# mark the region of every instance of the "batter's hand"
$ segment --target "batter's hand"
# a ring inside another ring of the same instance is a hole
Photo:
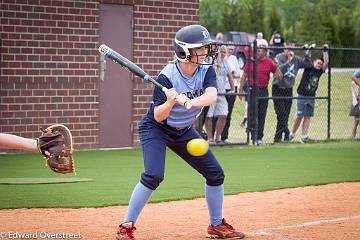
[[[192,106],[190,99],[184,94],[179,94],[176,98],[176,102],[179,104],[184,106],[188,109],[190,109]]]
[[[178,95],[178,94],[175,89],[176,88],[173,88],[165,90],[165,92],[164,92],[167,98],[167,102],[168,102],[172,105],[174,105],[176,102],[176,98]]]
[[[188,102],[187,100],[184,104],[185,108],[187,109],[191,109],[192,107],[192,102],[190,99]]]

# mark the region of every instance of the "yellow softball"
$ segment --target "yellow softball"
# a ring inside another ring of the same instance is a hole
[[[197,138],[190,140],[187,144],[187,151],[188,151],[190,155],[195,156],[201,156],[205,155],[208,152],[209,146],[206,140],[205,140],[201,138]]]

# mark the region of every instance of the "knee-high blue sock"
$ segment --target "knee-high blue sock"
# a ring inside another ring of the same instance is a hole
[[[139,182],[135,187],[131,196],[126,216],[124,222],[131,222],[135,223],[142,210],[150,198],[153,191],[153,190],[149,189]]]
[[[224,193],[224,188],[223,183],[222,185],[216,186],[210,186],[206,185],[205,191],[205,195],[207,202],[210,218],[211,225],[216,226],[222,224],[223,214],[222,216],[222,212]]]

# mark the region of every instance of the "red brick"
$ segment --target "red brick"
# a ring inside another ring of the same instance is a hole
[[[99,39],[98,33],[99,23],[99,3],[121,4],[134,6],[134,20],[133,59],[141,64],[152,76],[156,76],[158,72],[168,60],[173,58],[172,43],[174,34],[181,25],[198,22],[198,16],[189,16],[193,14],[198,14],[198,1],[182,3],[177,1],[108,0],[76,2],[74,1],[24,0],[24,4],[13,4],[13,0],[1,5],[2,14],[1,25],[2,53],[2,91],[9,92],[8,89],[16,89],[16,92],[3,95],[2,101],[8,101],[12,98],[13,102],[0,104],[2,120],[6,115],[5,124],[10,124],[9,119],[19,119],[23,122],[32,122],[25,130],[16,127],[16,131],[35,136],[38,132],[39,125],[63,121],[73,129],[85,129],[81,138],[78,131],[73,134],[78,136],[75,140],[75,146],[92,148],[98,146],[98,137],[99,131],[97,126],[99,110],[98,70],[99,66],[99,57],[96,49]],[[135,77],[133,90],[134,100],[133,118],[132,123],[136,131],[140,119],[147,110],[152,94],[153,86],[149,84],[144,84],[142,80]],[[0,126],[0,130],[15,131],[14,127],[7,125]],[[14,95],[23,96],[18,101],[26,103],[14,104]],[[60,97],[62,102],[51,103],[53,97]],[[184,18],[179,13],[178,8],[184,9]],[[138,135],[134,133],[134,145],[137,141]],[[11,105],[16,111],[8,110]],[[50,108],[53,115],[49,115]],[[18,111],[20,105],[22,109]]]

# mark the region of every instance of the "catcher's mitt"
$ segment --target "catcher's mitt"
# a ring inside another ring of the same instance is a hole
[[[51,170],[58,173],[75,173],[75,168],[73,158],[73,153],[72,136],[70,130],[65,126],[60,124],[56,124],[44,129],[46,130],[41,129],[42,135],[37,139],[38,149],[43,155],[46,161],[46,165],[50,167]]]

